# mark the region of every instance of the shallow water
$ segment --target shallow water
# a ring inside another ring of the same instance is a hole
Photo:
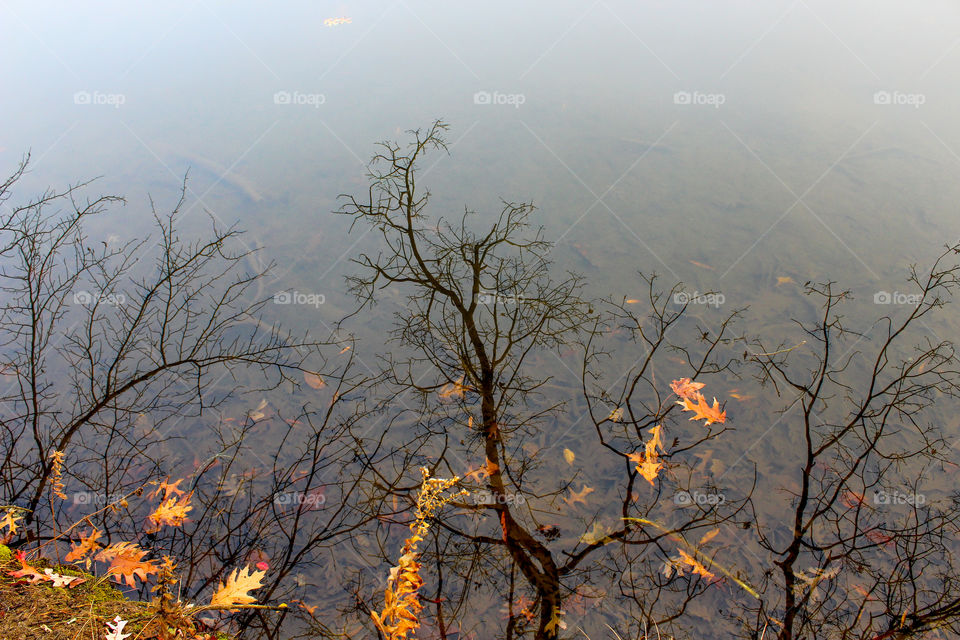
[[[282,10],[252,3],[168,3],[151,9],[111,3],[92,13],[74,6],[51,10],[25,2],[6,3],[0,33],[12,54],[0,61],[5,87],[0,165],[8,173],[25,150],[33,150],[33,169],[17,190],[22,199],[47,187],[103,175],[94,190],[125,194],[130,203],[95,225],[94,235],[138,238],[150,228],[148,192],[161,208],[174,202],[183,173],[190,167],[187,232],[199,233],[207,226],[203,212],[247,230],[244,241],[278,266],[262,295],[288,290],[325,298],[322,305],[274,305],[267,313],[291,327],[325,333],[353,307],[342,282],[352,256],[377,247],[372,236],[348,235],[349,219],[334,215],[340,193],[363,193],[366,184],[364,164],[381,140],[408,140],[404,131],[443,117],[450,125],[450,156],[428,156],[421,179],[433,192],[434,212],[458,219],[465,205],[483,217],[498,214],[501,199],[535,202],[547,237],[557,240],[555,267],[584,273],[590,297],[641,298],[645,290],[637,271],[660,273],[665,287],[681,280],[690,292],[723,291],[723,304],[690,309],[706,330],[733,308],[751,307],[742,328],[775,344],[793,345],[803,338],[790,318],[814,320],[818,305],[800,294],[804,282],[834,280],[856,295],[849,314],[869,327],[879,314],[903,312],[897,305],[873,304],[877,292],[910,293],[904,280],[909,263],[925,265],[960,234],[960,127],[957,123],[960,13],[952,3],[926,3],[921,10],[896,3],[777,2],[763,3],[498,3],[464,6],[438,2],[378,3],[285,3]],[[734,379],[729,386],[754,397],[728,404],[739,430],[726,451],[700,463],[716,477],[738,478],[741,451],[772,481],[781,473],[775,452],[791,447],[791,433],[778,429],[761,393]],[[371,357],[398,296],[354,321],[354,331],[374,341],[361,346]],[[589,459],[590,437],[570,427],[568,440],[532,443]],[[953,310],[927,327],[932,335],[955,336],[960,319]],[[577,392],[568,371],[558,370],[557,397]],[[351,23],[323,26],[333,17],[351,17]]]

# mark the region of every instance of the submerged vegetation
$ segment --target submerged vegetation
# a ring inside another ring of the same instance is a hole
[[[960,246],[948,246],[928,271],[910,270],[917,305],[861,329],[846,316],[851,295],[830,281],[802,286],[816,313],[796,322],[801,338],[768,343],[745,333],[750,315],[744,308],[698,318],[681,283],[664,289],[656,275],[641,275],[643,298],[589,297],[583,276],[555,273],[532,203],[505,202],[497,217],[435,215],[417,173],[426,155],[446,151],[446,125],[437,121],[403,144],[383,142],[369,167],[370,188],[361,196],[344,195],[339,213],[378,238],[356,253],[357,272],[347,279],[358,306],[325,339],[294,335],[267,321],[262,283],[269,270],[245,271],[252,255],[236,231],[213,225],[209,239],[185,242],[178,231],[184,195],[167,216],[153,209],[159,240],[116,247],[89,241],[87,224],[120,198],[79,199],[84,185],[43,195],[0,218],[0,275],[4,289],[0,465],[0,636],[15,638],[260,638],[507,639],[704,637],[861,639],[946,638],[960,631],[960,567],[956,567],[960,506],[954,488],[937,480],[958,463],[946,425],[960,391],[960,370],[952,341],[931,338],[929,325],[955,293]],[[349,332],[351,323],[399,290],[385,351],[370,359]],[[781,457],[760,469],[743,464],[755,443],[776,427],[784,441]],[[0,188],[3,204],[27,166],[27,159]]]

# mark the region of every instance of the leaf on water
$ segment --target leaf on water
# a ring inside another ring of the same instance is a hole
[[[565,448],[563,451],[564,458],[568,464],[572,465],[574,462],[576,457],[574,452],[568,448]]]
[[[703,383],[692,382],[690,378],[680,378],[682,379],[671,381],[671,388],[676,395],[681,398],[695,399],[700,389],[701,389],[706,385]]]
[[[659,448],[661,453],[666,453],[661,434],[662,430],[662,424],[651,429],[652,438],[647,442],[644,453],[633,453],[626,455],[630,460],[637,463],[636,470],[643,477],[653,486],[656,478],[660,471],[664,468],[664,464],[659,461],[659,456],[657,449]]]
[[[9,534],[14,534],[18,529],[18,521],[22,520],[22,516],[18,515],[18,510],[10,508],[6,510],[5,514],[0,520],[0,528],[6,527]]]
[[[88,535],[81,537],[78,545],[71,545],[71,551],[65,557],[66,562],[73,562],[81,560],[85,558],[91,553],[101,548],[101,546],[97,541],[103,533],[94,527]],[[87,566],[89,566],[89,559],[87,559]]]
[[[131,588],[137,588],[135,578],[139,577],[141,581],[146,582],[148,574],[158,573],[159,569],[149,561],[142,561],[142,557],[148,552],[139,548],[135,543],[125,542],[119,542],[106,547],[97,554],[96,559],[102,562],[111,562],[108,571],[108,575],[112,575],[114,580],[118,582],[124,582]]]
[[[615,408],[610,414],[607,419],[618,423],[622,420],[624,412],[624,408]]]
[[[191,492],[178,500],[178,496],[172,496],[167,500],[163,502],[148,516],[149,526],[145,529],[145,533],[154,533],[160,530],[164,526],[171,526],[178,527],[182,525],[188,513],[192,508],[190,501],[194,492]]]
[[[703,395],[697,392],[695,398],[697,401],[696,405],[686,397],[676,403],[682,406],[684,411],[692,411],[696,414],[689,420],[694,420],[705,419],[705,427],[713,423],[724,423],[726,419],[726,411],[720,411],[719,403],[715,397],[712,407],[708,404]]]
[[[692,572],[694,574],[702,576],[704,579],[712,581],[717,579],[715,575],[705,568],[706,567],[693,557],[681,548],[678,548],[679,557],[681,562],[688,567]]]
[[[226,582],[220,584],[211,601],[211,606],[224,607],[229,607],[229,605],[243,605],[255,603],[256,598],[247,594],[248,591],[262,587],[261,581],[265,575],[265,571],[251,571],[249,565],[242,569],[237,568],[234,573],[227,576]]]

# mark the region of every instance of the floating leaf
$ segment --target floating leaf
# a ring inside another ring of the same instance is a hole
[[[572,465],[575,460],[575,453],[571,450],[569,448],[565,448],[563,451],[564,458],[568,464]]]
[[[260,582],[265,575],[265,571],[253,571],[247,566],[242,569],[237,568],[234,573],[227,576],[226,582],[220,584],[211,601],[211,606],[226,607],[230,605],[243,605],[255,603],[256,598],[247,594],[247,591],[261,588]]]
[[[671,381],[671,388],[676,395],[681,398],[695,399],[700,389],[701,389],[706,385],[703,383],[692,382],[690,378],[680,378],[682,379]]]

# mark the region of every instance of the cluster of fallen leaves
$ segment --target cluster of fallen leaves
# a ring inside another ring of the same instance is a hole
[[[683,407],[683,411],[694,411],[694,416],[690,420],[705,419],[705,427],[713,423],[724,423],[726,419],[726,411],[720,411],[719,402],[714,397],[712,407],[708,404],[705,398],[698,390],[706,386],[702,383],[692,382],[690,378],[683,378],[672,381],[671,388],[680,399],[677,404]]]
[[[716,397],[711,407],[699,390],[706,386],[702,383],[693,382],[690,378],[683,378],[672,381],[671,388],[679,399],[676,404],[682,406],[684,411],[693,411],[694,415],[691,420],[705,420],[705,426],[715,423],[726,423],[726,411],[722,411]],[[666,453],[662,435],[662,424],[649,430],[651,438],[646,442],[644,452],[628,454],[628,458],[636,464],[636,471],[652,485],[665,465],[659,457]],[[622,418],[623,412],[622,408],[615,410],[609,418],[618,423]]]
[[[71,548],[64,558],[67,563],[83,563],[88,571],[93,560],[109,565],[105,575],[131,588],[138,588],[137,580],[145,584],[151,575],[161,573],[162,567],[155,560],[143,559],[149,552],[132,542],[120,541],[104,546],[99,541],[104,533],[91,524],[91,530],[71,544]],[[159,503],[147,518],[146,533],[153,533],[166,526],[179,527],[183,525],[192,507],[190,503],[193,495],[179,488],[182,479],[172,483],[168,480],[157,483],[157,488],[147,497],[160,499]],[[260,587],[266,571],[254,571],[248,566],[237,569],[219,584],[208,605],[199,609],[219,609],[234,610],[238,607],[253,604],[257,599],[248,593]],[[39,569],[33,566],[24,551],[20,550],[14,555],[21,568],[5,572],[10,576],[30,584],[47,583],[54,587],[71,589],[87,581],[85,577],[60,574],[49,568]],[[17,532],[22,517],[16,507],[8,507],[0,518],[0,539],[7,540]],[[118,617],[106,625],[106,640],[122,640],[131,634],[123,633],[124,626],[129,622]],[[187,605],[182,609],[186,614],[194,605]]]

